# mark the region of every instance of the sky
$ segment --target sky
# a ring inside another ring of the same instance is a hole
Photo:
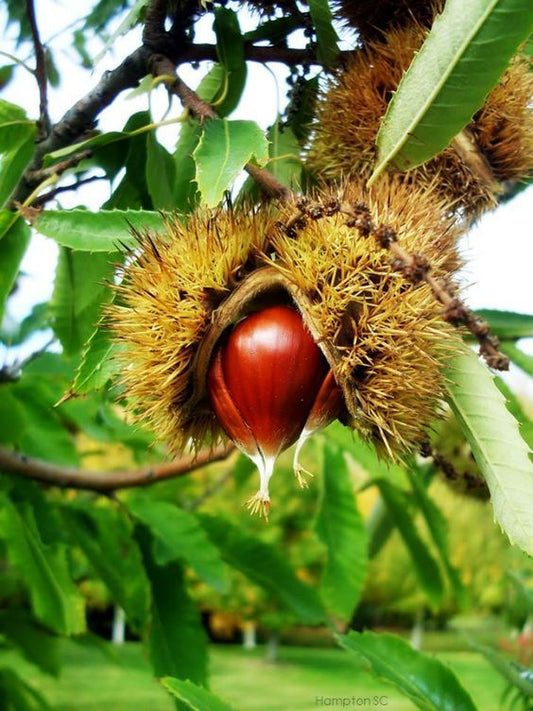
[[[491,308],[533,314],[533,185],[513,200],[481,218],[464,239],[460,248],[466,264],[461,276],[465,299],[471,308]],[[57,121],[70,106],[96,83],[103,72],[114,67],[141,42],[139,28],[115,40],[92,73],[80,68],[77,55],[68,43],[71,24],[82,21],[86,13],[93,5],[92,1],[36,0],[36,10],[43,43],[50,42],[56,62],[61,69],[64,83],[56,90],[50,89],[49,102],[52,121]],[[57,249],[54,241],[35,235],[22,266],[25,276],[16,295],[10,299],[9,312],[13,318],[22,318],[34,304],[50,298]],[[256,120],[264,129],[272,123],[284,102],[286,88],[281,65],[271,64],[269,70],[255,63],[248,63],[249,79],[245,95],[231,118]],[[31,118],[38,115],[38,95],[33,77],[20,67],[14,81],[0,93],[1,98],[23,105]],[[103,131],[121,129],[128,114],[147,107],[147,95],[132,97],[130,92],[124,92],[114,104],[101,113],[98,128]],[[61,198],[62,207],[67,208],[82,204],[94,210],[108,197],[108,190],[96,182],[75,193],[66,193]],[[155,115],[162,117],[169,108],[165,90],[161,88],[152,93],[151,102]],[[3,32],[5,25],[5,8],[0,5],[0,26],[3,38],[0,47],[3,52],[17,53],[10,32]],[[533,383],[513,367],[512,384],[533,398]],[[207,68],[205,62],[199,71],[183,66],[179,73],[190,86],[196,86]],[[197,42],[212,42],[211,17],[207,16],[200,22]],[[176,142],[177,127],[171,126],[158,132],[159,139],[170,147]],[[521,342],[523,349],[533,354],[533,338]],[[181,107],[174,102],[168,115],[180,115]],[[95,45],[95,54],[100,52],[101,44]],[[0,66],[9,62],[0,57]],[[0,350],[0,366],[5,357]],[[253,19],[244,20],[253,27]]]

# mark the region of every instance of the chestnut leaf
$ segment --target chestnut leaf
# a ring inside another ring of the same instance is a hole
[[[480,361],[474,352],[466,350],[450,364],[447,373],[448,401],[460,424],[490,491],[495,518],[511,542],[533,556],[533,463],[530,456],[530,449],[520,434],[517,422],[506,407],[505,398],[495,385],[493,375]]]
[[[319,596],[315,589],[298,578],[283,554],[270,545],[256,538],[243,533],[239,528],[223,518],[202,514],[198,517],[212,542],[218,547],[223,560],[262,587],[282,602],[299,617],[304,624],[317,624],[325,620],[326,614]]]
[[[149,528],[153,537],[153,554],[157,565],[165,565],[172,561],[183,560],[208,584],[220,592],[226,592],[229,585],[228,572],[215,545],[211,543],[197,518],[194,514],[166,501],[159,501],[142,496],[136,496],[129,499],[126,505],[131,514],[139,521]]]
[[[233,707],[230,706],[224,701],[206,689],[195,684],[188,679],[184,680],[171,677],[166,677],[161,680],[162,685],[174,696],[186,705],[192,711],[204,711],[209,708],[209,711],[232,711]]]
[[[261,128],[254,121],[229,121],[225,119],[213,119],[206,123],[201,139],[193,154],[196,161],[196,179],[203,201],[210,207],[217,205],[221,200],[225,191],[230,187],[248,161],[254,157],[260,163],[266,161],[268,157],[268,142]]]
[[[476,711],[474,703],[451,669],[435,658],[426,656],[412,648],[407,642],[396,636],[389,634],[362,633],[351,632],[346,636],[337,636],[338,642],[351,654],[356,655],[368,664],[373,674],[393,685],[419,708],[425,711]]]
[[[22,259],[30,242],[31,233],[30,229],[21,217],[16,217],[12,220],[6,221],[7,230],[3,237],[0,235],[0,263],[2,266],[0,270],[0,323],[2,320],[5,302],[17,277]],[[7,210],[0,213],[0,219],[3,223],[2,217],[12,215]]]
[[[9,562],[20,572],[28,591],[34,615],[49,628],[60,634],[70,635],[85,632],[85,619],[84,600],[72,580],[68,566],[66,546],[60,540],[50,539],[49,517],[44,516],[41,508],[47,506],[42,495],[32,501],[6,495],[2,502],[2,526],[6,543]]]
[[[318,536],[327,549],[327,561],[321,581],[321,592],[328,608],[343,620],[349,620],[354,611],[361,593],[365,578],[367,558],[367,539],[366,530],[361,516],[357,508],[352,482],[342,449],[326,442],[324,446],[322,483],[320,501],[315,527]]]
[[[95,213],[82,209],[43,211],[34,223],[35,229],[41,234],[54,240],[61,245],[80,251],[101,252],[115,252],[123,245],[134,248],[138,243],[132,233],[132,227],[141,231],[148,230],[152,233],[162,232],[164,228],[164,219],[160,213],[146,210],[101,210]]]

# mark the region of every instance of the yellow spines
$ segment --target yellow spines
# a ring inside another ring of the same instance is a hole
[[[168,220],[166,233],[161,235],[139,235],[139,249],[128,259],[122,282],[117,288],[117,298],[108,315],[109,326],[115,338],[122,346],[119,354],[122,370],[122,383],[127,393],[129,410],[135,417],[148,423],[162,441],[166,442],[172,451],[179,451],[188,443],[197,444],[207,437],[217,437],[219,430],[212,413],[200,407],[193,413],[186,412],[184,406],[191,395],[193,366],[196,351],[209,325],[213,311],[246,272],[247,262],[263,249],[270,218],[267,214],[242,213],[237,220],[230,209],[212,212],[201,212],[185,221],[177,217]]]

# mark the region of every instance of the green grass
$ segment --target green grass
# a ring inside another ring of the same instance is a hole
[[[376,696],[386,696],[387,705],[363,706],[363,699],[347,708],[388,708],[394,711],[412,711],[415,707],[394,689],[380,682],[355,664],[348,654],[341,650],[294,647],[282,647],[279,652],[279,661],[273,664],[264,661],[264,651],[260,648],[248,653],[236,646],[213,646],[211,652],[211,689],[242,711],[267,711],[310,710],[331,707],[332,703],[317,704],[317,698],[355,697],[359,699]],[[127,644],[117,649],[113,657],[93,648],[83,647],[72,642],[65,642],[62,649],[64,665],[60,678],[56,680],[40,673],[11,653],[0,653],[0,667],[6,662],[14,663],[20,674],[46,696],[55,711],[100,711],[106,707],[116,711],[171,711],[175,708],[171,700],[151,676],[149,667],[139,644]],[[438,656],[455,670],[481,711],[500,711],[499,699],[504,686],[500,678],[480,656],[471,652],[442,652]]]

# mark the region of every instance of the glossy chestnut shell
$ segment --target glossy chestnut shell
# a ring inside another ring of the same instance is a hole
[[[268,502],[268,483],[276,457],[303,435],[307,437],[312,430],[325,425],[337,416],[342,397],[323,354],[304,325],[301,315],[296,309],[285,305],[275,305],[250,314],[241,320],[221,341],[214,352],[207,376],[207,387],[211,406],[225,432],[258,466],[261,477],[261,487],[253,502],[259,501],[259,507],[252,505],[265,513],[264,507]]]

